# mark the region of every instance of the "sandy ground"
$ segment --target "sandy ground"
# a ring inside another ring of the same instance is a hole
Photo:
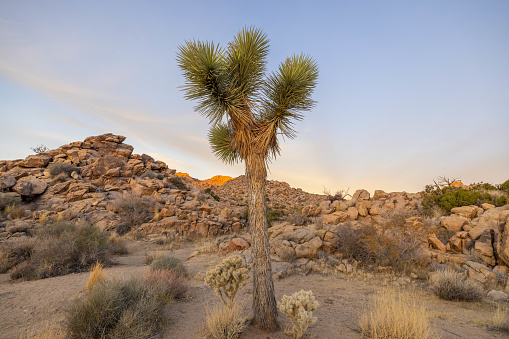
[[[318,318],[317,322],[308,329],[311,338],[361,338],[358,320],[360,313],[366,309],[367,302],[376,290],[382,287],[379,277],[370,278],[343,275],[331,276],[313,273],[306,276],[297,274],[275,281],[276,296],[279,301],[284,294],[291,294],[301,289],[312,290],[320,305],[315,314]],[[6,274],[0,276],[0,338],[18,338],[21,334],[63,322],[67,305],[83,292],[90,273],[82,273],[35,281],[21,282],[12,282]],[[167,320],[162,338],[173,338],[186,339],[200,338],[199,332],[205,319],[205,310],[219,304],[219,298],[198,278],[224,258],[218,254],[201,254],[186,261],[186,265],[192,275],[198,274],[197,278],[190,281],[191,286],[186,299],[166,306],[165,314]],[[440,300],[428,293],[422,293],[422,302],[433,311],[432,325],[436,328],[437,336],[444,339],[469,338],[509,338],[508,334],[487,330],[480,325],[481,320],[487,316],[493,306],[490,302],[470,303],[451,302]],[[144,263],[145,252],[158,248],[144,243],[130,243],[130,255],[115,258],[118,265],[104,270],[108,277],[125,278],[141,275],[149,269]],[[253,339],[291,338],[282,331],[270,333],[262,332],[249,325],[240,338]],[[248,285],[239,292],[236,300],[242,304],[246,315],[251,317],[251,289]],[[195,244],[190,243],[180,249],[166,252],[185,260],[194,249]],[[284,315],[280,315],[280,322],[284,328],[286,320]]]

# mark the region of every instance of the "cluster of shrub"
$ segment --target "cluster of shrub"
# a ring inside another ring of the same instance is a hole
[[[499,207],[508,203],[509,195],[509,179],[503,183],[498,185],[494,185],[487,183],[474,184],[466,187],[460,185],[456,186],[446,185],[443,187],[440,185],[427,185],[425,189],[425,195],[422,201],[423,208],[425,213],[430,214],[436,206],[446,213],[450,213],[451,209],[456,207],[472,205],[480,206],[484,203],[489,203]]]
[[[164,318],[163,313],[164,307],[174,300],[183,298],[188,289],[187,269],[178,258],[164,256],[157,259],[152,263],[150,271],[144,276],[123,281],[108,279],[96,272],[98,267],[92,271],[90,281],[94,284],[88,284],[89,290],[85,295],[78,299],[69,307],[65,326],[66,334],[71,338],[151,338],[160,336]]]
[[[36,230],[34,237],[16,238],[2,243],[0,247],[0,273],[9,272],[11,279],[24,279],[28,280],[44,278],[78,272],[87,271],[93,263],[99,262],[105,265],[111,264],[111,254],[124,254],[128,251],[120,238],[110,237],[96,226],[85,223],[75,223],[68,221],[47,224]]]

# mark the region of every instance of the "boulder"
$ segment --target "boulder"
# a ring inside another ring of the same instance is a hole
[[[4,190],[5,189],[10,188],[16,184],[16,179],[12,176],[7,174],[0,176],[0,190]]]
[[[111,155],[107,155],[102,157],[97,158],[97,159],[93,165],[92,170],[94,176],[99,177],[106,175],[112,175],[120,176],[121,172],[126,165],[122,159],[115,157]]]
[[[488,292],[487,297],[493,300],[497,301],[506,300],[508,299],[508,295],[502,291],[492,290]]]
[[[322,246],[322,242],[319,237],[316,237],[311,240],[302,244],[297,245],[295,248],[295,253],[297,258],[311,258],[315,257],[317,250]]]
[[[370,198],[370,193],[366,190],[362,189],[358,189],[354,194],[352,198],[353,201],[355,202],[363,200],[369,200]]]
[[[446,252],[446,246],[437,238],[436,234],[432,233],[431,233],[428,238],[428,241],[431,246],[436,249],[444,253]]]
[[[374,200],[386,199],[388,196],[388,194],[382,190],[375,190],[373,197]]]
[[[442,220],[441,225],[447,229],[447,230],[457,232],[461,231],[463,226],[464,225],[468,223],[468,220],[463,217],[454,214],[447,217]]]
[[[486,229],[478,239],[475,243],[475,250],[480,256],[487,265],[491,266],[495,266],[496,262],[494,255],[494,250],[492,246],[492,238],[490,230]]]
[[[349,207],[347,211],[347,215],[348,214],[350,219],[352,220],[356,220],[359,214],[359,213],[356,207]]]
[[[462,217],[465,217],[471,219],[476,217],[477,213],[477,206],[463,206],[459,207],[456,207],[451,209],[451,212]]]
[[[24,160],[16,164],[20,167],[29,168],[42,168],[46,167],[51,160],[52,159],[48,156],[44,155],[31,155],[33,156],[29,156]]]
[[[357,203],[355,207],[356,207],[358,211],[358,215],[362,217],[366,217],[368,214],[368,205],[366,202],[362,201],[361,201]]]
[[[326,224],[336,224],[344,222],[349,218],[349,214],[345,212],[333,212],[332,214],[324,215],[323,218],[323,223]]]
[[[43,194],[47,187],[47,184],[43,181],[32,176],[27,176],[29,177],[24,177],[19,180],[12,188],[12,190],[18,193],[22,196],[29,196]]]

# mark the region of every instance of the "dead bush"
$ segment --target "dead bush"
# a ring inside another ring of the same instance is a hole
[[[29,260],[32,255],[35,245],[35,239],[30,239],[25,238],[21,239],[13,239],[5,242],[0,245],[0,273],[6,273],[10,269],[15,266],[27,260]]]
[[[24,279],[25,280],[30,280],[35,278],[37,274],[36,268],[34,266],[30,261],[24,261],[14,267],[9,271],[9,275],[12,280]]]
[[[89,292],[74,302],[67,311],[66,327],[70,338],[149,338],[160,333],[164,303],[159,297],[154,294],[152,289],[140,280],[133,279],[126,281],[105,281],[97,285]]]
[[[120,236],[130,231],[131,229],[151,220],[154,215],[154,210],[159,204],[152,198],[139,196],[132,193],[129,193],[120,198],[117,199],[112,202],[109,207],[112,211],[119,214],[122,223],[116,228],[116,231]]]
[[[26,210],[24,206],[22,205],[13,205],[15,204],[5,207],[4,211],[4,215],[11,218],[12,219],[21,219],[25,217],[26,215]]]
[[[62,162],[56,162],[58,163],[53,163],[48,165],[48,169],[52,178],[54,178],[61,174],[63,174],[66,176],[70,176],[72,172],[77,171],[75,172],[79,171],[79,168],[71,164],[66,163]]]
[[[481,301],[484,295],[482,287],[474,281],[469,279],[463,274],[458,273],[449,268],[436,272],[431,276],[430,283],[431,283],[430,288],[440,299],[459,301]]]
[[[202,331],[202,337],[209,339],[234,339],[239,337],[245,327],[246,317],[242,315],[241,308],[237,305],[233,303],[232,307],[215,307],[211,310],[207,310],[205,325]]]
[[[148,286],[155,291],[155,294],[161,297],[166,300],[179,299],[183,298],[188,289],[188,282],[183,276],[179,275],[174,272],[165,270],[155,270],[147,273],[145,277],[145,281]]]
[[[368,311],[361,315],[359,323],[362,329],[363,336],[375,339],[401,338],[412,339],[418,339],[437,338],[430,326],[430,312],[425,309],[415,294],[406,292],[400,292],[384,289],[376,294],[368,307]]]
[[[505,304],[497,303],[497,305],[492,311],[490,317],[484,320],[484,324],[490,329],[499,331],[509,333],[509,307]]]
[[[188,186],[186,185],[180,177],[176,176],[169,178],[169,182],[176,188],[180,190],[189,190]]]
[[[428,266],[429,261],[422,253],[421,246],[425,233],[406,227],[404,223],[396,219],[392,223],[388,223],[382,227],[371,224],[362,224],[356,228],[349,223],[345,223],[338,228],[338,241],[336,245],[337,249],[345,256],[355,259],[365,266],[390,266],[395,270],[400,272],[410,270],[415,267]]]
[[[303,215],[300,211],[298,211],[293,213],[287,218],[287,222],[296,226],[302,226],[307,225],[308,221],[307,217]]]

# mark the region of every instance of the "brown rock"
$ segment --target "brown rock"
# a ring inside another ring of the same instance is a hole
[[[451,209],[451,212],[457,215],[471,219],[476,217],[477,213],[477,206],[462,206],[460,207],[456,207]]]
[[[361,201],[357,203],[355,207],[356,207],[360,216],[365,217],[368,215],[368,205],[366,202],[362,201]]]
[[[382,190],[375,190],[373,198],[374,200],[385,199],[388,197],[388,194],[386,193]]]
[[[462,226],[468,223],[467,219],[464,218],[453,214],[449,216],[442,220],[442,226],[451,231],[458,232],[462,230]]]
[[[495,205],[487,203],[483,203],[482,205],[481,203],[481,206],[484,210],[488,210],[496,207],[495,206]]]
[[[336,224],[344,222],[349,218],[349,214],[345,212],[333,212],[332,214],[324,215],[323,218],[323,223],[326,224]]]
[[[16,192],[23,196],[38,195],[44,193],[48,185],[41,180],[31,176],[27,177],[23,177],[11,188]]]
[[[234,238],[230,241],[235,245],[236,248],[242,250],[247,249],[251,246],[249,244],[245,239],[241,238]]]
[[[350,219],[352,220],[356,220],[359,214],[357,208],[353,207],[349,207],[347,211],[347,215],[348,214]]]
[[[444,253],[446,252],[446,247],[437,237],[433,232],[428,238],[429,243],[433,246],[432,247]]]
[[[0,176],[0,190],[4,190],[5,189],[10,188],[16,184],[16,179],[12,176],[7,174]]]
[[[352,200],[356,202],[358,201],[365,200],[369,200],[370,198],[370,193],[366,190],[362,189],[358,189],[354,194],[352,198]]]
[[[42,168],[46,167],[51,160],[52,159],[48,156],[44,155],[31,155],[33,156],[28,156],[25,160],[20,162],[17,164],[19,167],[30,168]]]

